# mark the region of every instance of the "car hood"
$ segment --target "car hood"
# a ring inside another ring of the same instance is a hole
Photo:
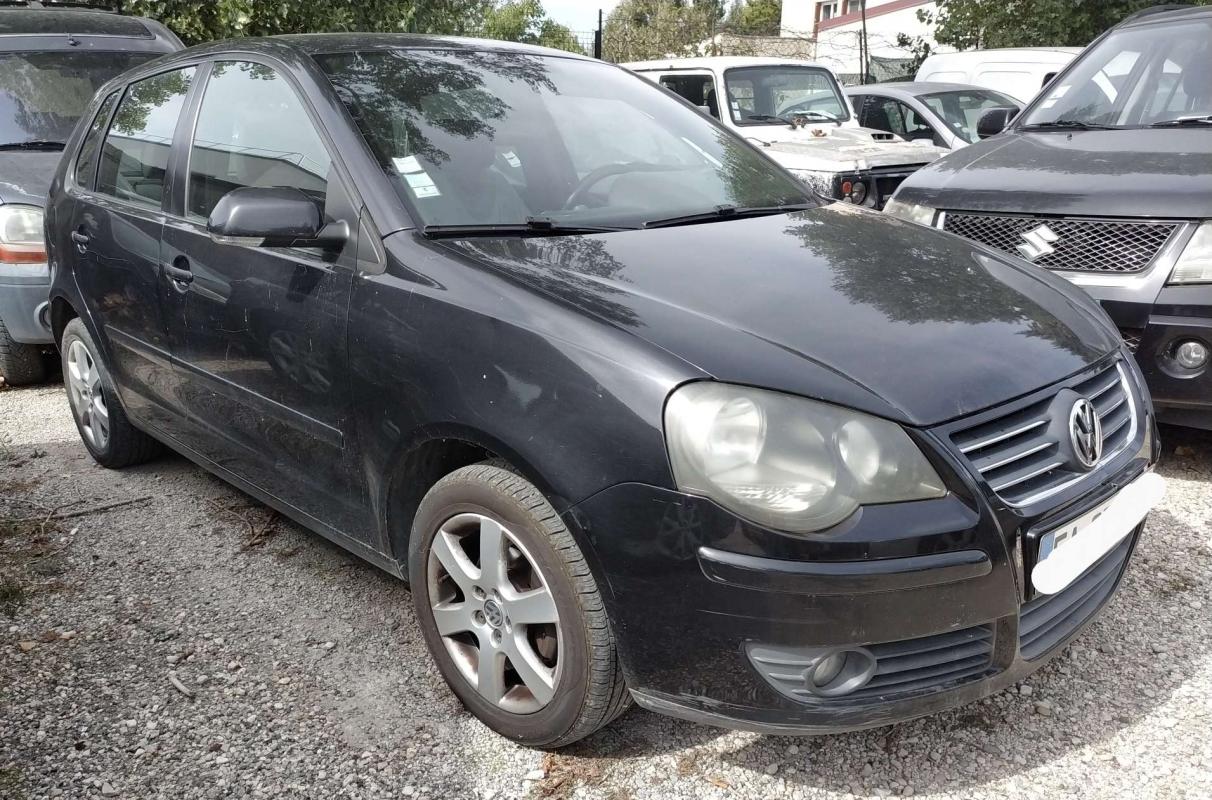
[[[1071,375],[1119,346],[1116,336],[1097,304],[1059,278],[927,228],[839,203],[806,212],[681,227],[571,237],[480,239],[441,244],[651,342],[719,380],[772,388],[838,403],[915,425],[934,424],[1009,400]]]
[[[1010,132],[961,149],[916,172],[902,186],[897,198],[946,209],[1104,216],[1143,216],[1159,218],[1212,218],[1212,130],[1186,128],[1063,132]]]
[[[44,206],[51,182],[62,154],[58,152],[10,151],[0,153],[0,203],[9,203],[32,204],[40,207]]]
[[[745,132],[748,139],[761,148],[787,168],[841,172],[889,166],[918,166],[935,160],[949,151],[923,142],[908,142],[883,131],[858,127],[810,126],[793,130],[788,127],[763,126],[759,132]]]

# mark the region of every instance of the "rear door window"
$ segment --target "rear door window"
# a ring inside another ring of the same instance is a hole
[[[332,164],[325,145],[297,94],[282,76],[271,67],[251,62],[216,62],[205,91],[191,149],[187,209],[189,217],[207,218],[219,199],[232,190],[244,187],[293,187],[305,192],[323,210],[327,196],[329,174]]]
[[[117,109],[102,148],[96,191],[136,204],[160,208],[164,199],[166,171],[174,133],[195,71],[194,66],[156,75],[133,84],[128,88]]]
[[[682,97],[694,105],[706,110],[715,117],[720,118],[719,105],[719,99],[716,93],[714,77],[709,74],[673,74],[665,75],[660,78],[661,85]]]
[[[118,92],[114,92],[103,101],[82,143],[77,160],[74,174],[76,183],[83,188],[92,190],[97,171],[98,157],[102,137],[114,106],[118,98]]]

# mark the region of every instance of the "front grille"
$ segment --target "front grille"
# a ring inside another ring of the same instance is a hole
[[[1012,505],[1024,505],[1054,494],[1089,473],[1071,469],[1067,436],[1069,415],[1074,398],[1066,392],[1069,402],[1062,402],[1057,394],[1010,413],[952,433],[950,439],[999,497]],[[1136,408],[1128,376],[1122,365],[1116,363],[1069,387],[1077,394],[1090,399],[1098,410],[1103,432],[1103,464],[1128,445],[1135,432]]]
[[[1066,639],[1096,613],[1112,592],[1122,571],[1132,544],[1133,536],[1129,536],[1066,588],[1053,595],[1039,596],[1021,607],[1019,621],[1019,648],[1023,659],[1032,660],[1045,655]]]
[[[912,693],[943,690],[979,677],[990,669],[993,650],[993,634],[990,626],[977,626],[945,633],[893,642],[869,645],[865,648],[876,658],[876,670],[869,682],[854,692],[838,697],[819,697],[805,688],[805,673],[817,655],[814,648],[789,648],[752,645],[748,650],[751,663],[774,689],[797,702],[822,704],[886,699]]]
[[[1144,330],[1139,328],[1120,328],[1120,333],[1125,345],[1130,352],[1136,353],[1140,346],[1144,334]]]
[[[1119,273],[1138,273],[1149,267],[1162,249],[1181,226],[1180,222],[1166,221],[1104,220],[1076,218],[1052,218],[1021,215],[1001,215],[947,211],[943,216],[943,229],[1016,256],[1025,257],[1042,267],[1054,270]],[[1043,226],[1051,230],[1056,239],[1041,239],[1045,249],[1037,249],[1024,235]]]

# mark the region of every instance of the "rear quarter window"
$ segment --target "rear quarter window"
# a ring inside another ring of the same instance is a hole
[[[96,175],[101,142],[112,111],[118,99],[119,92],[112,92],[101,104],[84,138],[77,159],[74,175],[77,185],[89,190],[93,188]]]

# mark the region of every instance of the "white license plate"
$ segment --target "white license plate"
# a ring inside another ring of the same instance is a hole
[[[1131,533],[1164,496],[1165,480],[1153,473],[1146,473],[1120,490],[1116,495],[1080,517],[1043,535],[1040,540],[1038,559],[1032,573],[1032,584],[1039,593],[1050,595],[1061,591]]]

